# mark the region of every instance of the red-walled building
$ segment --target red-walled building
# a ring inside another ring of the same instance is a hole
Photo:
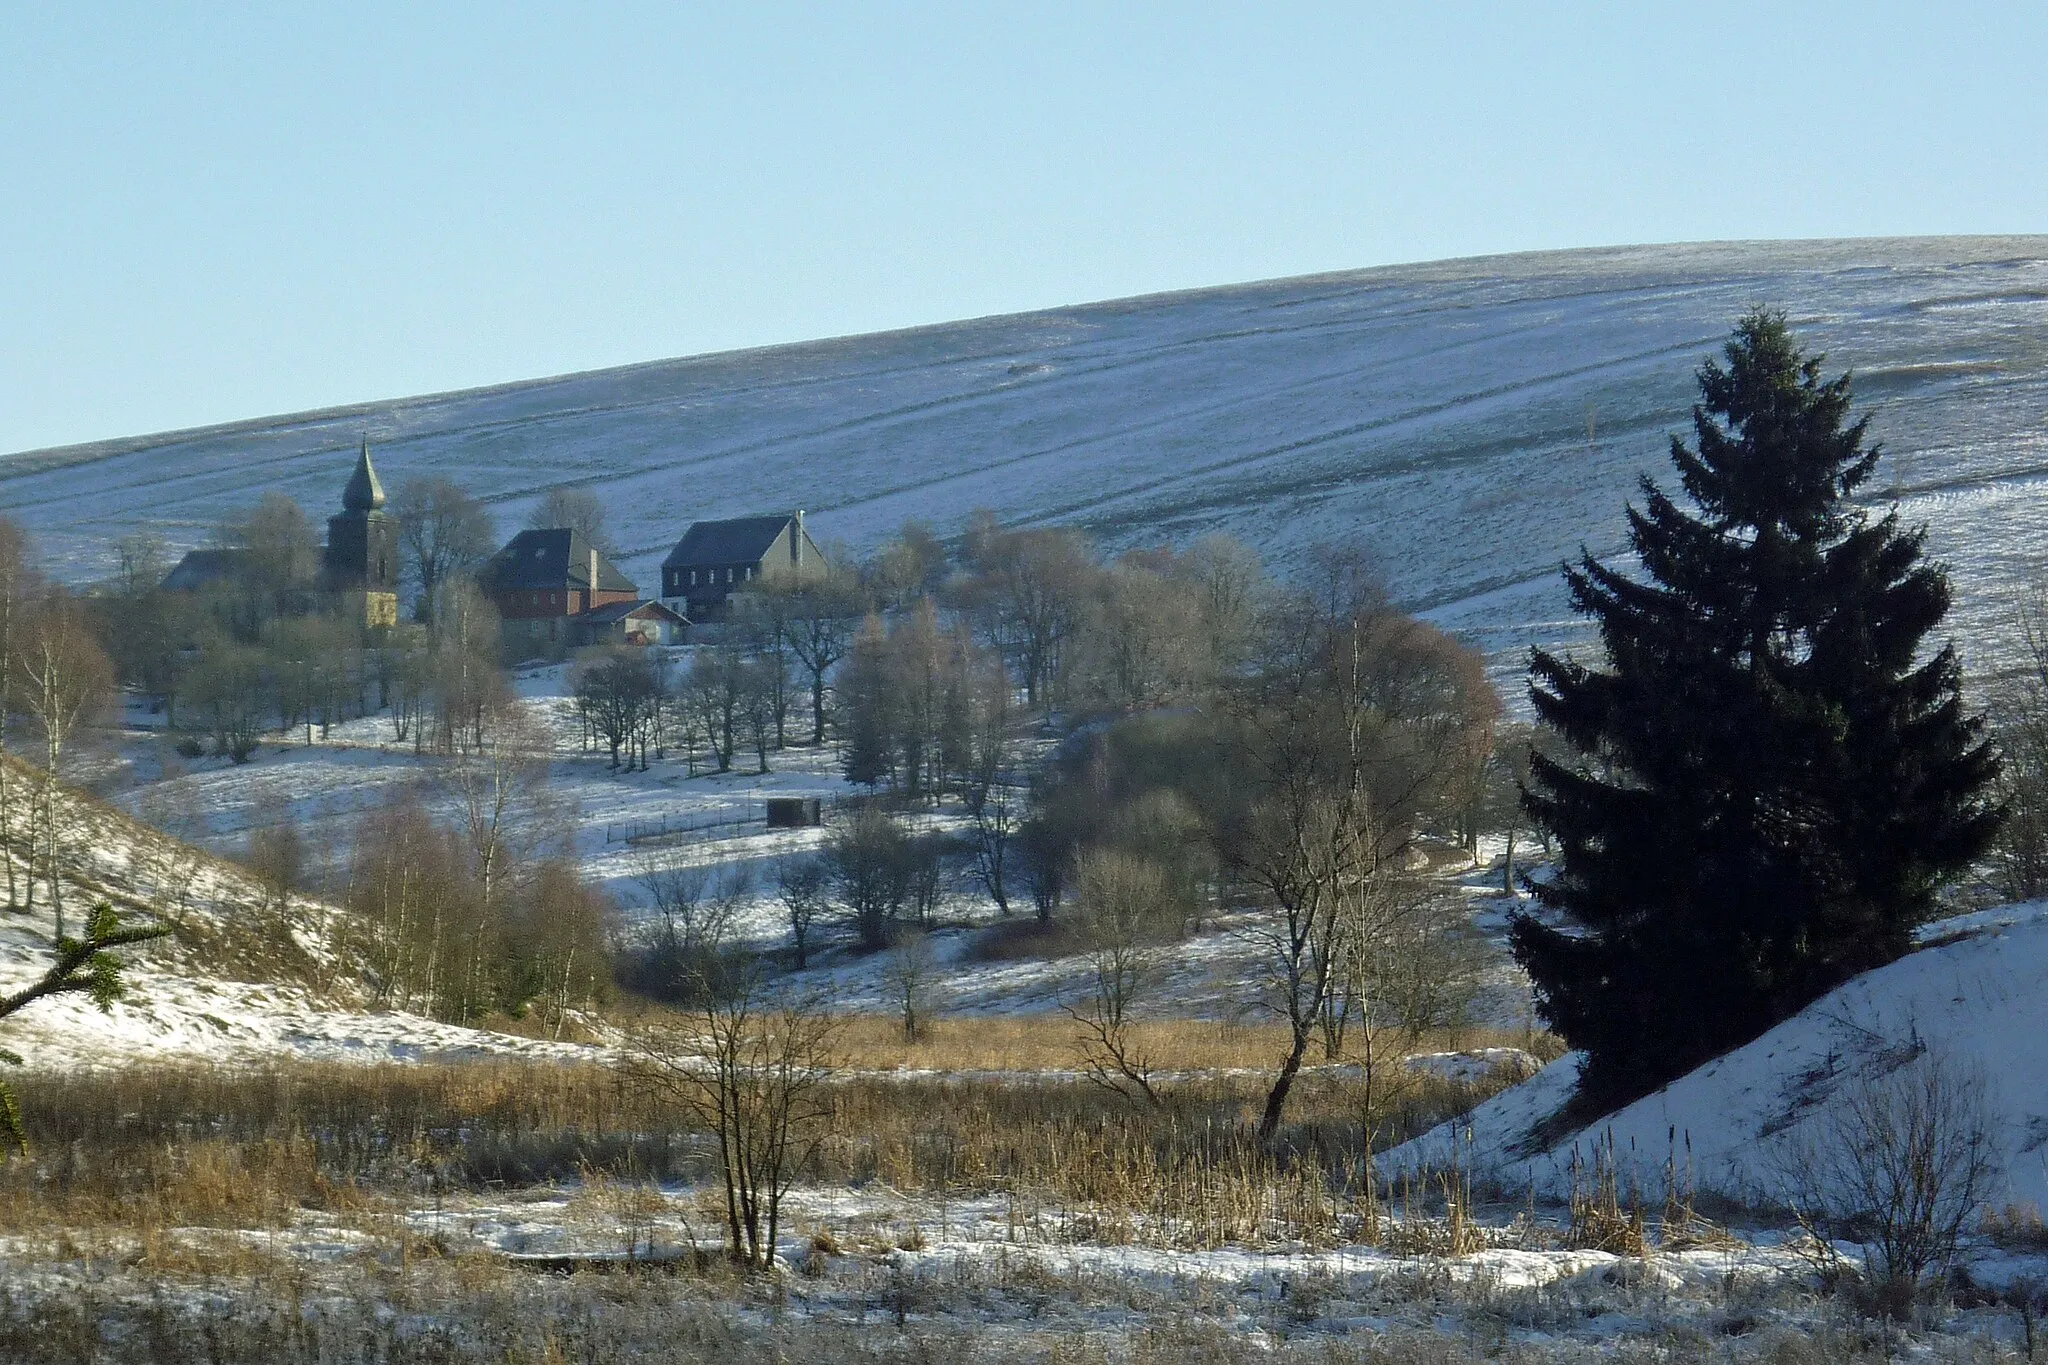
[[[579,618],[601,607],[639,602],[638,588],[578,532],[568,528],[525,530],[514,536],[482,569],[477,580],[500,614],[506,646],[516,654],[552,652],[580,642]]]

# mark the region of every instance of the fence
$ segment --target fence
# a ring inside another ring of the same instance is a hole
[[[653,819],[606,823],[605,828],[605,844],[630,843],[679,834],[710,834],[717,831],[736,833],[750,825],[766,826],[765,804],[757,800],[749,800],[735,812],[729,808],[709,815],[666,816]]]

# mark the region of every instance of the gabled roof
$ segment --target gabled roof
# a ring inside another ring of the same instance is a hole
[[[588,588],[590,544],[580,533],[569,528],[525,529],[514,536],[484,567],[478,577],[486,587],[502,590]],[[627,578],[600,551],[598,591],[638,592],[636,585]]]
[[[246,551],[236,548],[203,548],[189,551],[167,575],[161,586],[167,591],[198,591],[238,577],[246,560]]]
[[[702,567],[718,567],[755,563],[764,557],[783,530],[795,522],[792,514],[694,522],[663,562],[663,569]]]
[[[658,602],[642,600],[607,604],[583,614],[578,620],[589,625],[605,625],[633,617],[664,617],[674,624],[688,626],[687,618]]]

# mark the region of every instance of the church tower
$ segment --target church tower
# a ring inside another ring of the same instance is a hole
[[[343,614],[359,621],[367,628],[391,627],[397,623],[398,521],[384,511],[385,495],[373,465],[365,435],[355,469],[343,492],[343,512],[329,519],[325,564],[326,580]]]

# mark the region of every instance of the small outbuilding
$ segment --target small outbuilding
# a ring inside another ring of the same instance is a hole
[[[817,827],[823,824],[822,800],[816,797],[771,797],[766,800],[766,823],[768,828],[796,828]]]
[[[584,645],[632,645],[636,646],[673,645],[685,642],[689,625],[687,618],[659,602],[643,600],[602,605],[573,619],[573,627],[578,643]]]

